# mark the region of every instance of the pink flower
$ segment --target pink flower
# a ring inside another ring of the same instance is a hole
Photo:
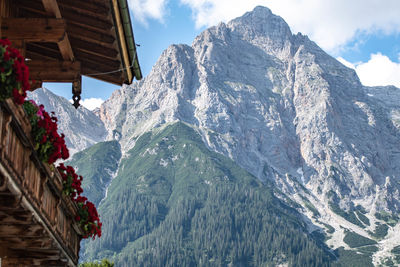
[[[37,112],[37,116],[41,118],[43,121],[44,117],[44,106],[42,105],[40,105],[38,110]]]

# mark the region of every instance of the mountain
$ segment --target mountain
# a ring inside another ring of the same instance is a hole
[[[41,88],[29,93],[28,98],[34,100],[36,103],[44,105],[46,111],[50,112],[54,111],[58,119],[59,132],[65,134],[65,140],[71,155],[92,145],[105,140],[107,133],[103,123],[94,113],[82,106],[77,109],[75,109],[69,101],[62,97],[56,95],[44,88]]]
[[[379,87],[363,87],[366,93],[374,102],[378,102],[380,106],[392,122],[394,126],[398,129],[400,129],[400,107],[399,103],[400,95],[400,91],[398,87],[392,86],[383,86]]]
[[[99,240],[86,242],[83,258],[88,259],[118,256],[114,258],[116,266],[192,266],[196,265],[213,266],[252,266],[288,264],[299,266],[328,266],[334,256],[329,254],[319,242],[304,234],[306,226],[298,213],[274,196],[270,187],[262,184],[259,180],[242,169],[231,160],[208,149],[204,144],[199,134],[189,126],[179,122],[144,134],[138,139],[134,148],[127,152],[126,157],[122,159],[118,173],[108,190],[107,196],[98,207],[103,223],[103,235]]]
[[[254,220],[255,225],[244,219],[244,225],[250,224],[255,233],[260,234],[265,231],[262,216],[253,217],[258,209],[265,205],[266,218],[276,217],[275,210],[292,232],[297,228],[307,232],[309,245],[301,248],[286,247],[291,234],[287,234],[282,257],[259,256],[271,264],[292,264],[309,246],[316,254],[323,249],[326,257],[317,257],[321,262],[330,264],[333,249],[337,260],[333,263],[345,266],[369,266],[381,264],[400,263],[399,215],[400,159],[400,89],[395,87],[366,87],[361,84],[354,70],[347,68],[322,50],[306,36],[299,33],[294,35],[284,20],[263,6],[227,23],[221,23],[202,32],[190,45],[172,45],[164,51],[148,76],[141,81],[117,90],[96,112],[106,127],[107,140],[117,140],[121,146],[122,160],[105,198],[100,205],[100,212],[105,224],[104,238],[84,246],[83,254],[87,259],[113,255],[122,264],[134,263],[140,265],[152,257],[155,263],[164,261],[177,266],[187,257],[198,265],[227,265],[242,266],[263,263],[257,259],[260,247],[252,235],[246,236],[252,245],[242,243],[229,234],[238,232],[235,227],[229,227],[220,221],[236,222],[236,212]],[[181,152],[169,153],[163,144],[173,145],[183,141],[179,139],[171,141],[172,136],[163,132],[185,125],[200,136],[196,138],[196,148],[179,158]],[[233,245],[219,249],[218,257],[196,243],[195,235],[216,250],[214,235]],[[212,190],[200,181],[211,181],[215,170],[228,178],[229,183]],[[201,146],[206,164],[199,170],[192,160]],[[311,234],[319,240],[323,240],[332,251],[328,251],[308,238]],[[236,257],[233,247],[243,248],[245,257]],[[249,210],[234,208],[248,199]],[[250,193],[255,187],[261,194],[253,197]],[[201,228],[200,223],[210,224],[211,230]],[[173,160],[188,161],[186,166],[179,165]],[[169,139],[163,142],[157,139],[157,134]],[[223,158],[215,165],[216,154]],[[280,228],[268,219],[267,225]],[[256,176],[258,182],[246,183]],[[177,258],[167,257],[165,253],[171,253]],[[232,193],[231,198],[226,196],[226,190]],[[166,244],[167,240],[173,240],[170,247]],[[205,254],[196,254],[200,248]],[[180,168],[182,172],[170,173]]]
[[[74,166],[77,173],[85,178],[82,182],[82,187],[84,191],[84,195],[98,207],[99,202],[106,197],[107,192],[106,190],[115,176],[118,169],[121,156],[120,144],[116,141],[109,141],[107,142],[100,142],[82,151],[76,153],[66,164]]]

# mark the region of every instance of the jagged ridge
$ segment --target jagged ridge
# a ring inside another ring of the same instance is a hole
[[[99,115],[106,125],[110,139],[115,138],[119,140],[124,152],[134,147],[137,137],[155,127],[175,121],[183,121],[199,129],[205,144],[212,150],[228,156],[262,181],[271,180],[279,188],[303,205],[302,197],[308,200],[319,212],[319,219],[312,218],[311,230],[316,225],[326,228],[317,221],[329,222],[337,229],[331,240],[342,240],[345,233],[339,224],[366,236],[375,229],[375,224],[361,225],[332,211],[332,205],[338,205],[339,209],[351,215],[359,204],[367,211],[366,216],[374,222],[386,223],[376,218],[376,213],[387,210],[396,215],[399,211],[399,182],[400,154],[397,149],[400,139],[396,122],[398,106],[389,110],[383,103],[369,96],[371,90],[380,89],[363,87],[353,69],[349,69],[327,54],[305,36],[299,34],[293,35],[283,19],[274,15],[266,8],[258,6],[255,10],[226,24],[222,23],[203,32],[194,41],[192,45],[173,45],[164,51],[149,75],[143,81],[122,88],[101,106]],[[330,241],[335,246],[347,244]]]

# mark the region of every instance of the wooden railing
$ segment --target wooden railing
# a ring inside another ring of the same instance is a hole
[[[31,129],[30,124],[22,107],[15,105],[13,101],[9,100],[1,103],[0,116],[0,255],[2,266],[38,265],[53,266],[76,266],[78,262],[80,243],[82,236],[81,229],[74,219],[77,214],[77,208],[70,198],[62,194],[62,178],[55,168],[41,162],[36,155],[30,135]]]

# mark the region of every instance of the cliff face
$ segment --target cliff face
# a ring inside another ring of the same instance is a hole
[[[136,137],[153,128],[174,121],[183,121],[197,128],[209,148],[230,157],[261,180],[271,179],[286,193],[297,193],[303,185],[310,194],[325,201],[339,201],[342,208],[352,208],[359,203],[369,209],[376,207],[394,210],[399,210],[398,189],[400,158],[398,151],[399,132],[396,126],[396,110],[389,117],[385,103],[367,95],[370,90],[383,91],[378,88],[363,87],[354,71],[344,66],[321,50],[317,45],[301,34],[292,35],[288,26],[281,18],[272,14],[268,8],[258,7],[254,10],[226,24],[222,23],[205,31],[196,38],[191,46],[173,45],[165,50],[147,78],[140,82],[115,92],[102,106],[99,113],[108,130],[108,138],[119,139],[125,152],[134,146]]]
[[[108,139],[118,139],[124,152],[134,147],[136,139],[144,133],[175,121],[185,122],[196,129],[209,149],[227,156],[262,181],[271,181],[282,193],[303,206],[303,211],[310,221],[310,230],[317,228],[327,229],[324,224],[329,224],[336,229],[328,243],[334,247],[347,246],[343,241],[346,231],[342,227],[367,237],[378,228],[375,223],[386,224],[379,215],[382,211],[394,214],[390,220],[398,221],[399,204],[400,152],[399,117],[400,89],[393,87],[363,87],[354,70],[348,68],[327,54],[305,36],[299,34],[293,35],[284,20],[266,8],[258,7],[254,10],[226,24],[222,23],[206,30],[194,39],[193,45],[171,45],[163,53],[149,75],[144,80],[116,91],[100,108],[99,114],[108,132]],[[364,211],[368,221],[363,222],[357,215],[360,209]],[[396,244],[383,242],[386,253]],[[373,258],[377,263],[383,254]],[[395,233],[400,229],[388,227]]]

